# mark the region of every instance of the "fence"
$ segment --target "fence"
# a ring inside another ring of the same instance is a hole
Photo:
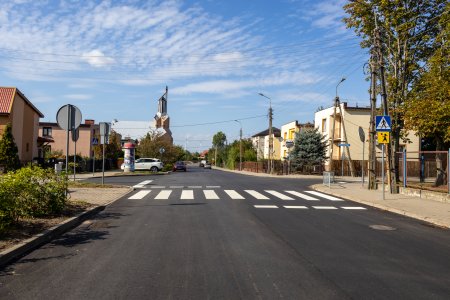
[[[322,165],[312,166],[305,166],[302,168],[295,168],[290,164],[286,161],[274,160],[273,163],[273,173],[278,175],[297,174],[299,173],[304,174],[322,174],[324,168]],[[260,173],[268,173],[268,162],[266,159],[265,161],[253,162],[242,162],[242,170],[251,172]],[[239,168],[239,164],[236,164],[235,169],[238,170]]]

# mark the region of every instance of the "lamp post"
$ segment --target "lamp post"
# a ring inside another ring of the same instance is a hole
[[[238,120],[234,120],[234,121],[239,123],[240,125],[240,141],[239,139],[240,143],[240,158],[239,171],[242,171],[242,123]]]
[[[259,93],[259,95],[268,99],[269,99],[269,159],[268,170],[271,175],[273,172],[273,136],[272,123],[273,113],[271,103],[271,98],[267,96],[262,93]]]

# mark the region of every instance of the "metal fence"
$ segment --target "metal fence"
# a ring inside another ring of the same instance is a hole
[[[278,175],[299,174],[319,174],[321,175],[325,168],[321,165],[313,166],[305,166],[302,168],[296,168],[291,164],[287,161],[273,160],[273,173]],[[256,162],[242,162],[242,170],[251,172],[260,173],[268,173],[268,160]],[[239,170],[239,162],[235,166],[235,170]]]

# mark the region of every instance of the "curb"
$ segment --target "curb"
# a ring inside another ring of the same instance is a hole
[[[9,264],[19,259],[29,253],[79,225],[84,221],[102,211],[109,205],[133,191],[130,187],[127,193],[105,204],[94,207],[62,222],[30,238],[25,240],[18,244],[10,248],[0,252],[0,269],[2,269]]]
[[[450,224],[446,222],[439,221],[429,217],[426,217],[409,212],[405,210],[394,208],[380,204],[375,203],[368,201],[362,200],[355,197],[346,195],[332,191],[319,185],[312,185],[311,188],[317,191],[323,192],[355,202],[363,204],[369,206],[374,207],[378,209],[386,211],[405,216],[426,222],[446,229],[450,229]]]

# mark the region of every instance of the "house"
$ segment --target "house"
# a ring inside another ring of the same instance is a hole
[[[281,160],[286,160],[288,157],[289,152],[290,148],[288,148],[289,144],[293,144],[295,137],[295,133],[300,132],[307,129],[312,129],[314,128],[314,124],[310,123],[309,122],[304,124],[298,123],[298,121],[293,121],[288,123],[281,126],[281,132],[282,142],[280,146]]]
[[[327,156],[330,156],[331,147],[333,147],[333,160],[340,160],[345,149],[338,144],[350,144],[349,149],[350,155],[352,160],[363,160],[363,144],[364,146],[364,160],[368,160],[369,142],[368,144],[371,109],[368,107],[354,107],[348,106],[346,102],[341,102],[342,116],[338,107],[336,110],[336,121],[334,127],[334,140],[332,135],[333,125],[334,106],[315,112],[315,125],[330,144],[327,150]],[[407,142],[401,140],[400,150],[406,149],[409,152],[420,151],[420,138],[413,132],[409,132],[407,136]],[[360,126],[365,134],[365,144],[360,140],[359,130]],[[327,160],[325,165],[328,170],[330,160]],[[344,125],[346,134],[347,139],[344,138]],[[377,151],[380,152],[379,148]]]
[[[100,143],[99,138],[99,124],[95,124],[95,120],[86,119],[84,124],[80,124],[79,129],[79,137],[76,144],[76,153],[82,156],[92,158],[94,154],[93,151],[93,144]],[[53,139],[53,144],[45,146],[45,152],[50,151],[61,151],[64,155],[66,154],[67,136],[67,130],[61,129],[57,123],[45,122],[39,122],[39,136],[46,139]],[[74,143],[72,139],[71,133],[69,133],[69,155],[73,155],[74,151]]]
[[[8,123],[11,123],[13,136],[18,149],[18,155],[21,162],[24,163],[31,162],[35,158],[39,157],[38,129],[39,125],[39,119],[45,117],[18,88],[12,87],[0,87],[0,136],[2,136],[5,128]]]
[[[260,132],[252,136],[252,142],[253,146],[256,151],[257,155],[257,160],[269,159],[269,129]],[[273,159],[278,160],[280,159],[280,154],[281,132],[279,128],[273,127]]]

